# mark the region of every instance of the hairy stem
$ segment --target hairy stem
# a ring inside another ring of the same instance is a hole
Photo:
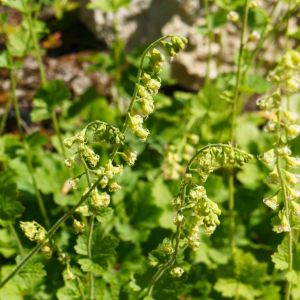
[[[89,229],[88,242],[88,256],[91,261],[92,258],[92,244],[93,232],[95,221],[95,217],[93,214],[91,217]],[[89,298],[90,300],[94,300],[95,299],[94,282],[94,275],[92,271],[90,272],[89,273]]]
[[[92,244],[93,232],[95,221],[95,215],[92,215],[90,219],[89,229],[88,240],[88,246],[87,244],[88,252],[88,257],[91,261],[92,259]],[[92,271],[90,271],[88,277],[89,275],[89,298],[90,300],[94,300],[95,299],[94,284],[94,275]],[[82,154],[80,154],[80,159],[84,169],[89,189],[91,186],[91,180],[88,167]]]
[[[242,26],[242,30],[240,40],[240,45],[238,58],[238,62],[236,76],[236,81],[235,85],[233,102],[231,120],[230,139],[232,146],[235,142],[236,130],[236,121],[238,113],[239,98],[240,92],[240,87],[242,71],[242,63],[243,53],[246,42],[246,33],[248,20],[249,4],[249,0],[245,0],[244,5],[244,12]],[[230,245],[232,254],[233,254],[235,245],[235,241],[234,237],[235,231],[235,227],[234,204],[235,201],[234,196],[234,175],[233,170],[230,173],[228,180],[229,198],[229,221],[230,225],[229,234]]]

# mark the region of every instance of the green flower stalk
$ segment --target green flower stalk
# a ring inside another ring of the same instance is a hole
[[[273,229],[276,233],[286,233],[288,241],[287,261],[288,267],[288,272],[293,272],[293,239],[294,233],[297,229],[294,224],[300,213],[300,207],[299,202],[300,192],[296,189],[296,185],[300,182],[300,176],[290,170],[300,167],[300,159],[293,156],[292,152],[289,146],[291,141],[297,137],[300,133],[300,125],[297,123],[299,118],[297,114],[286,109],[286,102],[292,94],[299,92],[300,88],[300,82],[299,78],[300,70],[300,53],[290,49],[281,59],[276,67],[269,75],[269,79],[274,86],[273,93],[259,100],[258,104],[261,109],[265,111],[269,118],[264,130],[273,135],[275,140],[273,148],[261,155],[261,159],[271,170],[265,182],[277,191],[271,196],[266,197],[263,201],[270,208],[278,212],[278,221],[274,224]],[[291,299],[291,294],[292,282],[288,279],[286,285],[285,296],[285,300]]]

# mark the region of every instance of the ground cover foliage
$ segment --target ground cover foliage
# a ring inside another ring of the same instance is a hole
[[[0,300],[33,299],[105,299],[165,299],[261,299],[265,300],[300,299],[300,248],[299,244],[300,216],[300,138],[299,98],[300,84],[300,63],[298,17],[300,13],[300,1],[265,1],[233,0],[204,1],[202,14],[205,21],[197,30],[208,40],[207,72],[201,87],[197,92],[180,87],[172,78],[169,64],[189,46],[188,38],[173,33],[127,53],[123,41],[119,38],[117,20],[112,42],[105,51],[93,51],[80,59],[88,64],[86,77],[99,69],[110,81],[110,86],[100,90],[92,86],[77,95],[64,78],[49,75],[48,56],[56,48],[58,54],[65,40],[53,29],[64,28],[76,15],[79,3],[71,1],[56,1],[2,0],[0,20],[1,47],[0,58],[1,78],[9,79],[9,88],[1,90],[0,153]],[[217,36],[228,24],[236,29],[239,46],[235,50],[232,70],[224,72],[220,60],[217,78],[210,78],[211,46]],[[130,0],[98,0],[88,4],[88,8],[114,13],[128,5]],[[25,93],[22,72],[26,72],[28,57],[36,63],[38,78],[30,93]],[[278,55],[268,62],[264,58],[265,45],[278,45]],[[45,12],[50,10],[52,20],[45,18]],[[87,48],[95,41],[89,40]]]

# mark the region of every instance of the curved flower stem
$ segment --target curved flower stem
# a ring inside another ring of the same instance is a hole
[[[132,110],[137,97],[137,91],[138,93],[137,86],[141,81],[141,77],[144,67],[144,63],[146,56],[148,53],[150,51],[160,44],[159,43],[173,36],[171,35],[167,35],[160,38],[154,42],[149,45],[144,51],[142,55],[140,63],[136,81],[135,84],[133,95],[131,99],[127,113],[121,131],[124,135],[128,127],[129,123],[129,116]],[[118,151],[119,147],[119,145],[115,145],[115,146],[112,153],[110,157],[112,161]]]
[[[236,122],[238,111],[241,77],[242,73],[242,63],[243,53],[246,42],[246,32],[248,20],[249,4],[249,0],[245,0],[244,5],[244,11],[242,27],[242,31],[240,41],[240,45],[238,59],[237,71],[236,76],[236,80],[234,92],[231,121],[230,135],[230,139],[232,146],[235,142],[235,138]],[[233,254],[235,246],[235,242],[234,238],[235,230],[234,202],[234,176],[233,171],[231,171],[228,179],[229,199],[229,222],[230,226],[229,233],[230,246],[232,254]]]

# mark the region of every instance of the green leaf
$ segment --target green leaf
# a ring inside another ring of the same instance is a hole
[[[4,68],[9,69],[11,66],[9,62],[8,55],[7,51],[3,51],[1,52],[0,53],[0,68]]]
[[[1,235],[0,243],[0,253],[3,257],[8,258],[12,256],[17,253],[17,250],[15,240],[12,234],[9,230],[9,228],[2,228],[4,229],[0,229],[0,237]]]
[[[264,93],[268,91],[272,86],[273,85],[264,78],[264,77],[257,75],[249,75],[245,77],[244,81],[241,85],[240,90],[241,88],[241,91],[249,93]]]
[[[223,297],[227,298],[231,298],[242,297],[243,299],[250,300],[255,300],[258,295],[259,297],[260,293],[260,292],[253,287],[249,285],[244,284],[235,280],[236,279],[224,279],[220,278],[214,286],[215,290],[221,293]]]
[[[56,295],[58,300],[82,300],[82,298],[78,289],[78,287],[76,281],[72,281],[68,280],[70,281],[66,281],[65,286],[61,288],[59,288]]]
[[[15,9],[21,12],[22,12],[26,11],[24,9],[23,1],[21,0],[14,0],[12,1],[7,1],[6,0],[5,5]],[[28,0],[25,0],[24,3],[26,6],[27,1]]]
[[[87,243],[87,239],[86,235],[79,235],[77,238],[76,244],[74,248],[77,254],[84,255],[82,256],[87,256],[88,254]]]
[[[118,245],[118,240],[114,237],[111,235],[104,235],[104,234],[99,224],[95,229],[93,234],[92,247],[92,261],[95,262],[104,268],[106,268],[110,260],[111,261],[114,257],[115,259],[116,253],[115,249]]]
[[[103,270],[99,264],[95,263],[89,259],[87,258],[81,258],[83,259],[78,259],[78,262],[81,267],[82,271],[87,272],[93,272],[96,276],[100,276],[103,275]]]
[[[272,261],[275,265],[275,268],[282,271],[288,269],[288,239],[286,238],[284,238],[277,248],[277,251],[271,256],[272,260]]]
[[[0,219],[7,221],[13,221],[17,218],[21,216],[24,210],[24,208],[22,204],[17,200],[18,196],[17,187],[16,183],[13,180],[12,175],[8,172],[1,172],[0,175],[0,188],[1,192],[0,203]]]

